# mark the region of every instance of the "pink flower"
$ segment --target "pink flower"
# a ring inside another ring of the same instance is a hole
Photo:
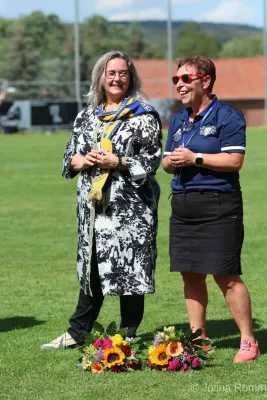
[[[102,346],[103,342],[101,339],[96,339],[94,343],[93,344],[94,347],[97,348]]]
[[[169,361],[167,369],[167,371],[171,372],[176,371],[181,367],[181,364],[176,360],[172,360],[174,361]]]
[[[181,370],[185,372],[186,371],[190,368],[186,365],[183,365],[181,369]]]
[[[103,350],[108,348],[112,348],[112,343],[111,339],[107,338],[108,339],[104,339],[102,346],[101,344],[101,349]]]
[[[195,357],[192,361],[191,366],[193,369],[197,369],[200,368],[200,361],[198,357]]]
[[[190,363],[192,361],[193,357],[191,354],[188,354],[187,357],[187,361]]]

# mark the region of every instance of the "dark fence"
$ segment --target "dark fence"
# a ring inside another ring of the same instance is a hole
[[[2,101],[0,104],[0,129],[5,133],[12,133],[22,131],[35,131],[39,129],[49,131],[62,130],[71,128],[78,113],[78,103],[74,101],[38,101],[19,100],[15,101]],[[86,103],[82,103],[82,107],[86,107]]]

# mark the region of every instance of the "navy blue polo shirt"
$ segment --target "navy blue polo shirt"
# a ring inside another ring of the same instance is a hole
[[[165,148],[165,152],[171,152],[177,147],[183,145],[195,153],[217,154],[222,152],[231,153],[245,153],[246,139],[246,123],[242,112],[233,108],[226,104],[221,102],[214,96],[212,101],[205,110],[196,116],[192,124],[189,121],[189,117],[192,110],[189,108],[183,109],[178,112],[171,118],[168,132],[168,136]],[[206,168],[192,166],[187,167],[178,168],[171,183],[172,193],[183,191],[206,190],[222,192],[240,191],[239,173],[237,171],[231,172],[219,172]]]

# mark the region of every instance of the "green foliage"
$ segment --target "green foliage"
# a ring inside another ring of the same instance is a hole
[[[221,23],[216,23],[207,22],[203,23],[199,23],[200,29],[207,34],[214,36],[219,43],[222,44],[230,40],[234,37],[241,38],[249,37],[249,36],[257,34],[261,34],[261,28],[254,27],[246,25],[235,24]],[[167,26],[166,21],[157,21],[149,20],[147,21],[140,21],[139,24],[143,30],[145,35],[146,40],[150,43],[161,43],[163,53],[166,49],[166,42]],[[179,32],[187,21],[172,21],[173,40],[177,39],[176,32]],[[119,23],[124,26],[130,28],[131,22],[124,21]],[[110,24],[117,24],[117,22],[110,22]]]
[[[9,39],[3,38],[1,38],[0,41],[0,77],[5,76],[7,76],[7,71],[9,67],[7,62],[7,58],[6,56],[8,52],[9,48]]]
[[[241,38],[235,38],[232,40],[225,43],[222,48],[220,52],[220,57],[224,58],[227,57],[250,57],[263,56],[263,39],[262,35],[254,35],[247,38],[239,39]]]
[[[6,39],[11,37],[12,36],[12,32],[15,22],[13,21],[2,18],[0,18],[0,38],[2,39]]]
[[[38,51],[34,49],[32,37],[27,36],[25,29],[25,24],[23,19],[19,19],[16,24],[15,29],[15,33],[13,37],[10,42],[10,47],[7,56],[7,64],[9,67],[6,72],[6,78],[12,81],[18,80],[31,82],[36,80],[39,71],[40,59],[40,55]],[[21,91],[16,94],[18,98],[29,98],[36,96],[36,89],[30,89],[26,86]]]
[[[189,22],[185,23],[179,32],[175,50],[175,57],[179,58],[196,54],[206,56],[211,58],[215,58],[219,55],[220,45],[215,37],[208,34],[201,30],[199,24],[193,22]]]
[[[109,50],[118,50],[122,51],[127,52],[127,47],[129,42],[128,31],[123,25],[118,24],[112,25],[108,24],[109,34],[109,40],[110,44],[109,46]]]
[[[85,56],[87,60],[87,73],[90,74],[97,59],[103,54],[110,50],[111,50],[110,43],[110,38],[112,41],[112,37],[109,36],[109,30],[108,23],[106,19],[100,16],[95,16],[85,20],[85,21],[81,26],[81,45]]]
[[[53,58],[57,56],[60,51],[65,38],[65,28],[60,21],[57,15],[53,14],[50,14],[46,16],[40,11],[36,11],[27,16],[24,18],[25,28],[26,34],[32,38],[33,42],[33,47],[41,53],[42,57],[47,58]]]
[[[86,334],[86,343],[91,343],[100,337],[108,338],[109,336],[113,336],[118,333],[119,334],[124,338],[127,336],[127,328],[117,328],[117,325],[115,321],[110,322],[107,327],[106,330],[103,325],[97,321],[95,321],[93,327],[92,332]]]
[[[102,326],[104,325],[102,325],[96,321],[95,320],[93,328],[93,332],[95,332],[95,336],[98,337],[101,335],[105,334],[105,328]]]
[[[116,322],[112,321],[114,322],[112,322],[108,325],[106,329],[106,333],[111,336],[115,335],[117,331]]]
[[[226,23],[215,23],[208,22],[204,23],[200,23],[200,28],[206,33],[211,35],[215,37],[218,42],[222,44],[230,40],[234,37],[240,38],[244,38],[249,37],[253,35],[261,33],[261,28],[254,27],[246,25]]]
[[[141,29],[139,24],[135,22],[130,26],[129,31],[128,51],[132,58],[142,58],[146,46],[146,42],[145,40],[143,31]]]

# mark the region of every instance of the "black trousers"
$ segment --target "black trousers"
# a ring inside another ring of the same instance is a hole
[[[84,334],[91,331],[98,316],[104,300],[102,292],[98,269],[95,244],[95,240],[94,239],[91,263],[91,270],[90,281],[93,297],[86,295],[82,289],[80,290],[77,307],[73,315],[71,316],[69,321],[70,325],[68,332],[77,343],[82,344],[84,341]],[[135,337],[137,329],[142,320],[144,311],[144,295],[125,295],[120,297],[120,311],[121,317],[120,328],[127,328],[127,337]]]

